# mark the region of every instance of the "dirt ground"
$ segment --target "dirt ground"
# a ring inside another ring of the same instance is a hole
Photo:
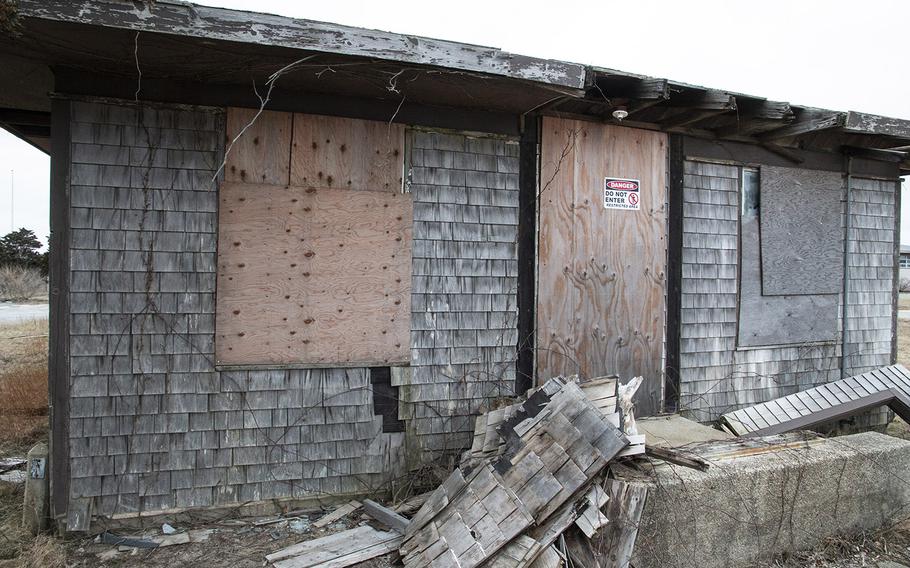
[[[296,543],[351,528],[367,521],[365,516],[353,514],[323,529],[310,526],[323,513],[317,512],[271,522],[276,519],[229,518],[188,520],[173,525],[179,531],[211,530],[206,541],[147,550],[137,549],[119,551],[117,546],[101,543],[99,537],[61,539],[50,534],[33,538],[20,529],[22,486],[0,482],[0,568],[54,568],[90,566],[145,566],[165,568],[206,565],[212,568],[250,568],[263,566],[265,555]],[[0,326],[0,415],[4,416],[4,428],[0,429],[0,457],[23,456],[33,444],[47,437],[46,394],[47,321]],[[847,539],[833,538],[814,550],[794,555],[763,566],[778,568],[805,566],[832,568],[855,568],[877,566],[879,561],[887,560],[910,565],[910,525],[909,521],[884,530]],[[910,320],[899,320],[898,362],[910,366]],[[144,529],[120,530],[118,534],[145,537],[162,537],[161,526],[157,524]],[[887,430],[890,435],[910,439],[910,426],[896,418]],[[360,564],[360,568],[384,568],[395,565],[391,555]],[[909,294],[901,296],[901,308],[910,309]],[[880,564],[893,568],[902,564]]]

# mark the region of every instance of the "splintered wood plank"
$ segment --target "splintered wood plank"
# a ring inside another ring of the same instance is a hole
[[[607,480],[605,486],[610,499],[607,504],[605,514],[609,521],[596,537],[595,549],[608,551],[601,559],[601,563],[604,568],[628,568],[630,564],[648,491],[647,485],[628,483],[616,480]]]
[[[332,523],[339,520],[344,517],[360,508],[362,505],[359,501],[353,500],[346,504],[340,506],[333,511],[325,515],[312,523],[314,527],[321,528],[327,526]]]
[[[219,364],[236,365],[298,363],[311,364],[385,364],[409,362],[412,203],[409,194],[306,189],[283,186],[224,183],[221,189],[219,219],[217,330],[216,357]]]
[[[226,110],[226,148],[243,129],[253,122],[231,146],[225,164],[224,176],[225,182],[241,182],[263,184],[288,184],[290,172],[290,153],[292,126],[292,114],[284,112],[264,111],[256,118],[257,110],[231,107]]]
[[[643,416],[655,412],[659,407],[665,307],[666,207],[666,167],[667,139],[664,133],[588,122],[544,117],[542,141],[538,287],[538,375],[543,376],[577,373],[586,378],[615,374],[626,379],[641,374],[647,380],[636,396],[636,412]],[[605,177],[640,179],[640,210],[606,209],[603,202]]]
[[[322,562],[340,551],[351,550],[351,543],[363,543],[371,545],[400,536],[390,532],[379,531],[369,526],[361,526],[355,528],[316,539],[305,541],[266,555],[265,559],[270,562],[303,555],[322,555]]]
[[[310,188],[331,188],[395,192],[400,192],[402,185],[405,127],[400,124],[319,115],[295,114],[291,158],[290,177],[292,185]]]

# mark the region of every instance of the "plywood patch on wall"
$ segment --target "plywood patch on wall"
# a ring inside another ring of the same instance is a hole
[[[358,364],[400,363],[409,361],[412,203],[408,194],[309,189],[281,186],[225,183],[222,188],[220,202],[219,263],[216,358],[219,364],[238,365],[289,363],[314,364]]]
[[[290,177],[292,185],[314,188],[345,188],[349,189],[399,192],[402,186],[404,131],[404,125],[337,117],[298,114],[294,116],[294,132]]]
[[[401,193],[404,135],[403,126],[362,120],[265,111],[256,117],[256,110],[231,108],[227,114],[228,143],[242,131],[226,159],[225,182],[220,190],[218,272],[216,319],[216,361],[221,365],[382,366],[409,362],[412,206],[411,195]]]
[[[842,201],[844,182],[842,173],[822,171],[764,166],[760,170],[761,188],[761,269],[762,291],[763,295],[838,294],[842,288],[843,268],[843,231],[841,221],[843,213]]]
[[[230,148],[225,169],[225,181],[270,184],[287,184],[289,179],[290,148],[292,129],[292,114],[282,112],[264,111],[256,118],[256,109],[228,108],[226,122],[227,146],[232,142],[245,127],[249,126]]]

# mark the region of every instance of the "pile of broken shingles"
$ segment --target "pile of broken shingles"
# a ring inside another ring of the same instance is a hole
[[[398,550],[405,568],[436,568],[488,566],[496,568],[555,568],[573,560],[576,566],[628,566],[646,491],[606,478],[607,465],[618,458],[645,453],[644,438],[636,432],[631,399],[642,380],[639,376],[624,386],[609,378],[578,383],[576,378],[556,377],[530,393],[526,401],[494,410],[478,417],[472,447],[465,453],[460,466],[428,497],[412,520],[370,501],[364,512],[393,530],[383,531],[366,526],[295,545],[265,557],[279,568],[344,567]],[[597,548],[610,550],[597,561],[590,539],[597,535]]]

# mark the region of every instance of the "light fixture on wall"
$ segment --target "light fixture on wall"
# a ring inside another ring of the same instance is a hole
[[[628,116],[628,111],[621,107],[613,111],[612,114],[613,117],[620,122]]]

